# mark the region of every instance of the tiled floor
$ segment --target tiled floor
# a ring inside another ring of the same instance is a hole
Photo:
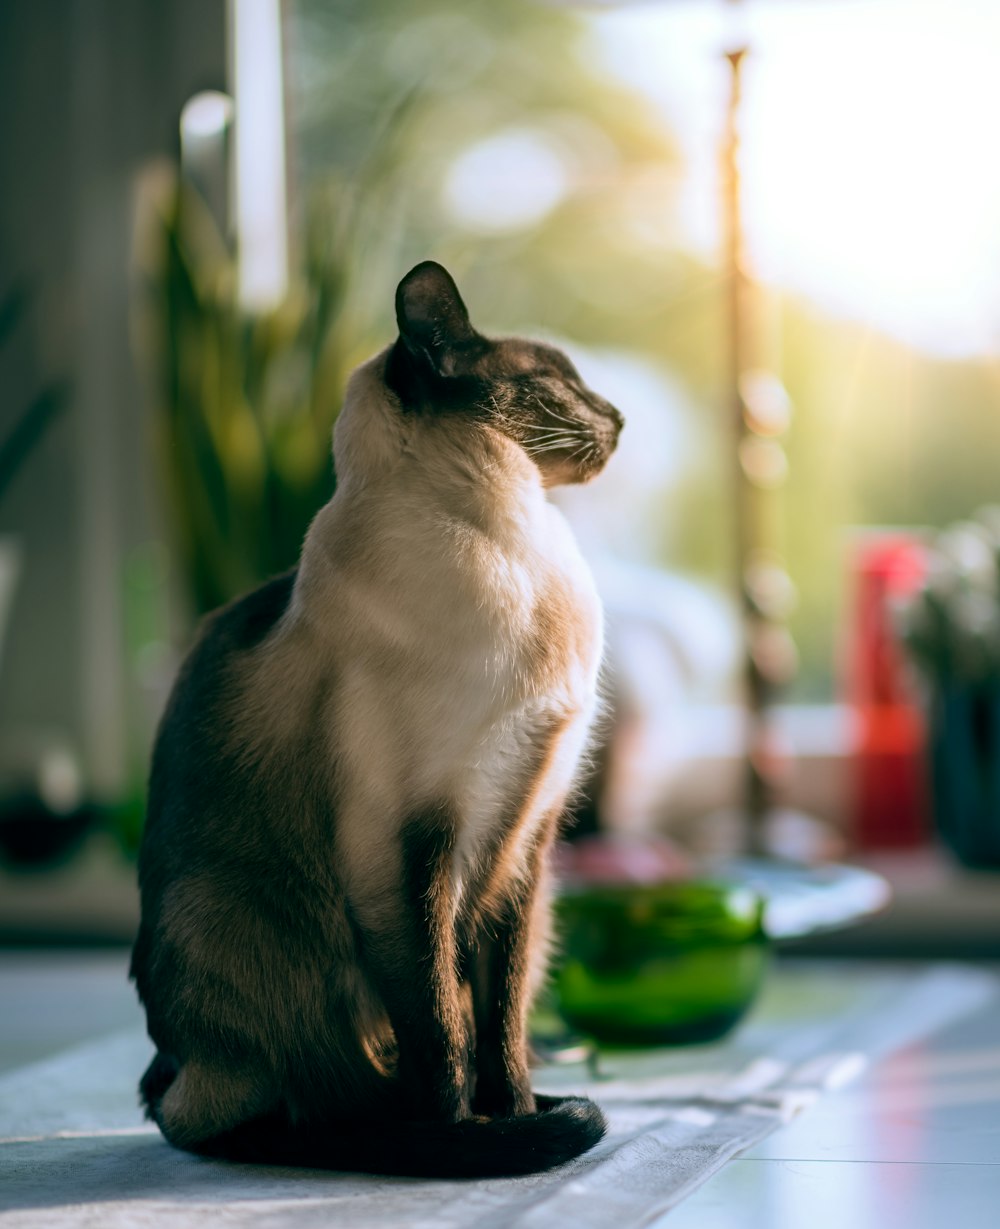
[[[995,1004],[882,1062],[852,1086],[826,1098],[742,1157],[733,1161],[660,1222],[669,1229],[943,1229],[990,1229],[1000,1223],[1000,1018]]]
[[[723,1169],[673,1211],[654,1223],[673,1229],[943,1229],[991,1229],[1000,1222],[1000,1019],[995,998],[992,1004],[881,1061],[848,1088],[827,1095],[796,1120]],[[110,1031],[141,1025],[141,1015],[125,976],[125,953],[96,953],[0,953],[0,1070],[13,1068]],[[829,969],[830,978],[845,977],[843,966]],[[877,966],[869,966],[864,976],[877,976]]]
[[[0,1073],[49,1056],[73,1045],[121,1029],[142,1026],[142,1014],[133,988],[127,980],[128,953],[123,950],[93,952],[32,950],[0,951]]]

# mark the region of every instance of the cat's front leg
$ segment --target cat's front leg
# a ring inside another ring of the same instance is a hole
[[[536,1112],[536,1102],[530,1086],[528,1066],[527,1022],[539,961],[543,961],[548,941],[548,894],[544,887],[544,861],[550,841],[547,833],[539,835],[538,842],[521,873],[505,887],[502,903],[495,916],[480,927],[477,946],[469,965],[473,994],[476,1040],[476,1086],[473,1109],[476,1113],[503,1117]]]
[[[464,1002],[457,969],[452,871],[453,829],[444,810],[437,810],[409,818],[403,827],[398,851],[399,871],[392,890],[355,888],[351,893],[351,909],[361,933],[364,962],[388,1012],[398,1046],[398,1076],[406,1114],[417,1119],[459,1121],[470,1116],[470,1062],[469,1015]]]

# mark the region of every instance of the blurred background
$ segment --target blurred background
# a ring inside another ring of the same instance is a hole
[[[878,954],[1000,954],[1000,518],[1000,170],[992,127],[1000,106],[1000,14],[984,0],[671,0],[635,4],[468,0],[8,0],[0,10],[0,939],[11,947],[125,945],[135,929],[134,867],[150,742],[176,666],[201,614],[294,562],[305,525],[335,487],[328,442],[349,370],[393,338],[393,288],[412,263],[433,257],[453,271],[479,328],[554,339],[629,420],[618,456],[592,487],[560,496],[592,561],[608,607],[612,727],[576,822],[581,829],[664,833],[684,852],[764,851],[810,862],[851,859],[889,876],[896,902],[882,917],[810,948]]]

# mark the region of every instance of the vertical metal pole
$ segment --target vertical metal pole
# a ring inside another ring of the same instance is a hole
[[[764,820],[771,804],[771,787],[766,775],[768,733],[766,718],[768,682],[760,666],[754,646],[759,642],[763,621],[751,585],[750,569],[759,535],[760,495],[745,471],[743,446],[749,435],[743,383],[749,364],[749,282],[744,255],[739,162],[739,121],[743,64],[748,50],[744,46],[725,53],[730,69],[730,88],[723,148],[723,175],[729,342],[729,391],[734,471],[735,562],[744,644],[745,754],[744,777],[745,838],[747,853],[762,853]]]

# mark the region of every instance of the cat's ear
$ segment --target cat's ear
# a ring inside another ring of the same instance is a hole
[[[425,261],[413,268],[401,281],[396,292],[395,306],[400,338],[411,355],[428,363],[437,376],[450,376],[458,373],[462,357],[480,337],[469,321],[469,315],[453,279],[441,265],[431,261]]]

